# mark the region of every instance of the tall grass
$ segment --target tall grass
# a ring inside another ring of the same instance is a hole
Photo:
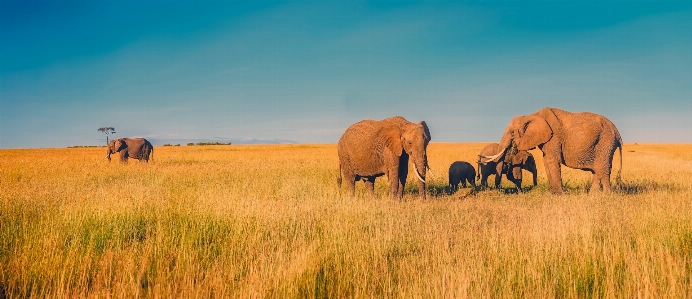
[[[692,175],[692,145],[625,145],[623,183],[612,195],[585,193],[591,178],[588,173],[562,168],[567,195],[555,196],[549,193],[540,152],[534,152],[539,168],[539,186],[521,195],[485,189],[475,193],[465,188],[452,195],[447,186],[447,167],[456,160],[474,161],[483,144],[431,144],[429,148],[430,164],[436,175],[428,184],[429,200],[420,202],[412,175],[403,202],[388,199],[385,177],[376,182],[377,199],[368,198],[361,182],[357,186],[357,197],[352,199],[336,187],[338,163],[335,145],[212,146],[202,147],[157,147],[155,159],[147,164],[133,160],[126,164],[105,161],[105,149],[79,148],[0,151],[0,297],[269,297],[273,298],[314,297],[462,298],[497,297],[627,298],[642,297],[692,298]]]

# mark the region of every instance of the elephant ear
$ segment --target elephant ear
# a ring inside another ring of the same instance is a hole
[[[519,151],[519,152],[512,156],[512,159],[511,164],[514,165],[520,165],[525,163],[528,157],[527,152],[525,151]]]
[[[418,124],[422,126],[424,131],[425,145],[426,145],[430,142],[431,138],[431,135],[428,127],[425,121],[422,121]]]
[[[126,144],[125,140],[121,139],[117,139],[114,147],[116,152],[117,152],[125,148]]]
[[[517,147],[518,150],[523,151],[529,150],[534,148],[549,141],[553,134],[551,127],[548,124],[543,118],[536,116],[530,116],[526,122],[524,123],[523,128],[519,128],[521,135],[520,141],[518,142]]]
[[[384,141],[384,145],[396,156],[401,156],[403,151],[402,134],[399,128],[393,125],[386,125],[382,130]]]

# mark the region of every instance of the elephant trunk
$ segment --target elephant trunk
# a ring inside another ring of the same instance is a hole
[[[507,149],[512,143],[513,139],[512,138],[512,133],[509,128],[507,128],[501,139],[501,140],[499,144],[499,151],[497,154],[490,156],[481,156],[480,160],[484,163],[491,162],[498,162],[500,157],[504,154]]]
[[[419,158],[413,160],[413,164],[416,176],[421,182],[425,184],[426,182],[426,171],[428,167],[427,161],[427,157],[423,153],[423,157]]]
[[[413,164],[416,175],[419,180],[418,185],[418,191],[421,199],[425,201],[426,195],[426,186],[427,156],[424,154],[422,158],[416,159],[413,160]]]
[[[425,179],[423,178],[425,175],[424,173],[422,178],[418,170],[418,169],[415,164],[414,162],[414,167],[415,173],[417,177],[421,182],[426,183]]]

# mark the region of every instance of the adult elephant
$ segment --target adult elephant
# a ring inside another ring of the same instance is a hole
[[[603,116],[588,112],[574,113],[555,108],[546,107],[532,114],[514,117],[507,127],[500,141],[498,153],[490,156],[483,156],[482,161],[498,161],[513,143],[517,150],[528,150],[538,147],[543,153],[546,172],[552,194],[562,194],[561,164],[576,169],[588,171],[593,174],[591,191],[600,190],[601,185],[605,192],[611,192],[610,176],[612,168],[612,162],[615,150],[619,148],[620,156],[620,168],[616,177],[619,182],[622,168],[622,139],[615,125],[609,120]]]
[[[496,161],[485,161],[482,157],[486,156],[490,156],[496,154],[499,150],[499,143],[491,143],[484,147],[481,151],[479,155],[479,159],[477,162],[478,167],[477,178],[481,180],[480,185],[483,186],[488,187],[487,179],[491,175],[495,175],[495,188],[500,188],[501,183],[502,175],[506,170],[505,163],[504,164],[505,156],[501,157]]]
[[[120,162],[126,162],[130,158],[138,159],[140,161],[148,162],[150,155],[153,159],[153,146],[149,141],[143,138],[118,138],[120,139],[111,140],[108,145],[107,159],[111,161],[110,155],[116,153],[120,152]]]
[[[408,121],[402,117],[398,116],[378,121],[374,120],[364,120],[350,126],[341,137],[338,143],[338,152],[340,164],[340,175],[338,179],[339,187],[342,181],[341,174],[345,179],[351,196],[355,196],[355,184],[359,179],[363,180],[369,193],[374,197],[374,182],[377,177],[387,175],[389,182],[389,197],[402,199],[408,173],[409,158],[412,159],[416,176],[418,177],[418,190],[421,199],[425,199],[425,182],[427,163],[426,149],[431,137],[428,127],[424,121],[415,124]]]

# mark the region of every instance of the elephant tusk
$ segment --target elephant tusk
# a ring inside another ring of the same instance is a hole
[[[482,163],[486,163],[494,160],[501,156],[504,152],[504,149],[497,154],[492,156],[481,156],[481,158],[485,158],[487,160],[483,161],[482,162]]]
[[[421,182],[426,183],[425,179],[422,178],[419,173],[415,164],[414,162],[413,164],[416,175]]]

